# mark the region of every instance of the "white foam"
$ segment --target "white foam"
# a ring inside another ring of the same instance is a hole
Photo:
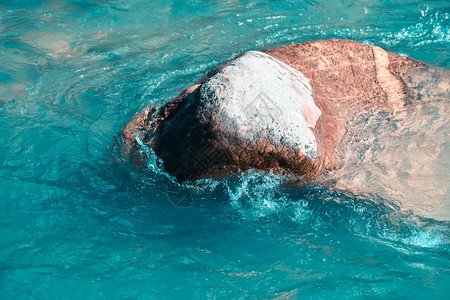
[[[312,94],[312,90],[308,80],[302,73],[283,62],[265,53],[254,51],[249,51],[236,59],[202,85],[201,90],[202,99],[206,101],[205,106],[214,114],[220,127],[238,134],[243,138],[250,141],[259,138],[269,139],[275,145],[288,145],[302,151],[307,156],[313,158],[317,155],[317,143],[312,130],[321,114],[320,109],[316,106]]]

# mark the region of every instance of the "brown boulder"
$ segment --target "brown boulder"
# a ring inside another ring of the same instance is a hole
[[[243,54],[215,70],[160,108],[149,108],[134,117],[123,130],[124,150],[136,165],[141,164],[143,159],[137,151],[140,142],[149,146],[164,163],[165,171],[175,176],[180,182],[212,177],[221,178],[233,172],[245,171],[250,168],[299,175],[307,179],[314,179],[341,164],[342,158],[340,150],[348,119],[359,113],[376,110],[394,113],[401,110],[415,96],[414,87],[416,70],[426,70],[428,66],[418,61],[387,52],[380,48],[345,40],[327,40],[286,46],[264,52],[251,51]]]

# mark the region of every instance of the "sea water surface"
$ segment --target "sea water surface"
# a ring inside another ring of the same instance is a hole
[[[450,221],[440,220],[400,208],[401,204],[384,199],[377,194],[356,195],[321,186],[300,189],[289,186],[283,177],[253,171],[218,182],[210,181],[203,187],[178,185],[158,167],[157,161],[150,161],[147,169],[136,169],[117,151],[118,133],[134,114],[151,104],[162,105],[212,69],[246,50],[264,50],[287,44],[334,38],[343,38],[376,45],[445,69],[450,69],[450,6],[448,1],[376,0],[239,1],[87,0],[34,0],[26,1],[0,0],[0,299],[222,299],[238,298],[303,299],[356,298],[385,299],[448,299],[450,294]],[[442,170],[442,178],[450,178],[450,169]],[[449,152],[448,138],[443,150]]]

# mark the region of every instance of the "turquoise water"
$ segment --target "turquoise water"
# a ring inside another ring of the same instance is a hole
[[[356,196],[323,187],[293,188],[280,176],[251,172],[219,182],[211,182],[202,188],[176,185],[151,161],[147,170],[137,170],[122,158],[116,147],[119,132],[134,114],[150,104],[163,104],[210,70],[247,49],[263,50],[290,43],[332,38],[344,38],[372,44],[424,61],[436,67],[450,69],[450,4],[446,1],[255,1],[161,1],[106,1],[3,1],[0,7],[0,298],[5,299],[187,299],[197,298],[218,299],[241,298],[312,299],[343,298],[446,299],[450,293],[450,222],[421,216],[376,196]]]

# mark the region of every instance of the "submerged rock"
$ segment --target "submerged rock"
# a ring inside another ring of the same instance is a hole
[[[134,117],[121,133],[124,139],[124,153],[129,154],[135,164],[140,164],[144,158],[137,151],[140,143],[151,147],[164,164],[165,171],[176,177],[178,181],[193,181],[203,178],[222,178],[233,172],[245,171],[251,168],[298,175],[308,179],[314,179],[342,164],[345,156],[341,153],[343,136],[349,119],[366,112],[383,111],[394,114],[403,111],[405,106],[418,94],[414,88],[420,81],[417,74],[428,71],[428,66],[418,61],[387,52],[380,48],[345,40],[329,40],[284,46],[267,52],[249,51],[218,68],[160,108],[149,108]]]

